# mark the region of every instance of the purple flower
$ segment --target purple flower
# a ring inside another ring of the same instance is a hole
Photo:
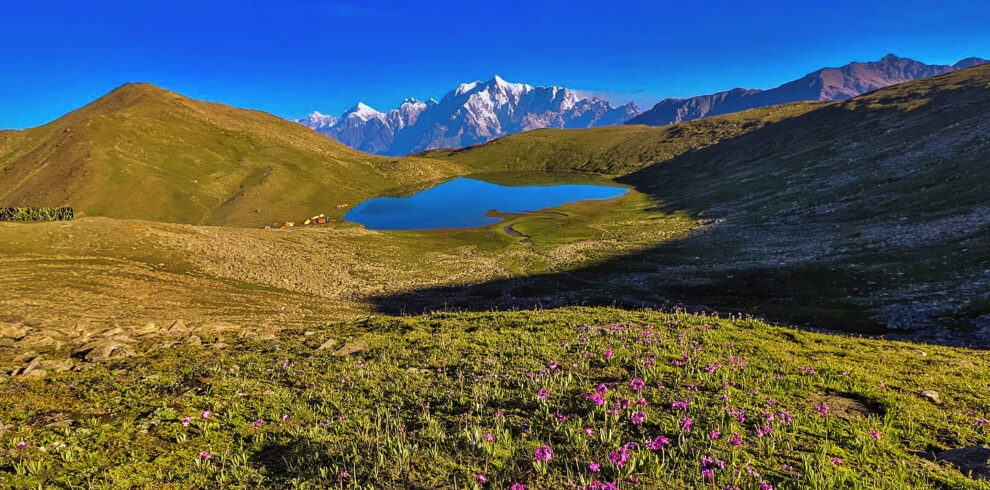
[[[879,441],[882,440],[883,435],[877,431],[872,429],[870,430],[869,431],[870,435]]]
[[[990,420],[989,420],[985,418],[979,418],[974,421],[974,424],[979,427],[981,427],[986,426],[989,422],[990,424]]]
[[[663,447],[668,445],[672,442],[668,438],[662,435],[659,435],[650,442],[648,446],[651,450],[656,451],[663,449]]]
[[[594,432],[594,429],[590,428],[585,428],[584,432],[589,436],[593,436]]]
[[[186,416],[181,419],[181,423],[184,427],[188,427],[192,421],[192,417],[190,416]]]
[[[641,411],[636,411],[631,413],[630,418],[633,424],[637,425],[641,425],[646,420],[647,416],[645,412]]]
[[[710,437],[712,440],[716,440],[719,439],[720,435],[720,432],[717,430],[711,430],[710,433]]]
[[[600,472],[600,466],[597,462],[593,461],[590,461],[588,466],[590,471],[595,472],[595,473]]]
[[[486,433],[485,438],[488,442],[490,442],[494,441],[494,437],[492,433],[488,432],[490,433]]]
[[[683,419],[681,426],[681,431],[684,432],[690,432],[693,424],[693,420],[691,418],[687,417]]]
[[[281,417],[281,419],[283,422],[289,420],[290,416],[287,414],[283,414]]]
[[[264,420],[259,418],[252,424],[254,429],[258,429],[265,423]]]
[[[823,402],[817,406],[817,410],[823,415],[827,415],[829,412],[829,407]]]
[[[553,453],[552,449],[548,445],[543,445],[535,450],[534,459],[536,461],[550,461],[552,457]]]
[[[21,450],[25,449],[28,444],[26,441],[21,441],[16,444],[17,449]]]
[[[635,391],[642,391],[645,387],[645,381],[641,378],[633,378],[629,384],[631,389]]]
[[[211,459],[212,457],[211,453],[208,451],[203,451],[199,453],[199,458],[202,459]]]
[[[526,486],[522,484],[517,482],[518,483],[514,483],[510,486],[510,490],[525,490]]]
[[[200,415],[202,419],[207,419],[212,418],[214,414],[213,413],[212,411],[202,411]]]
[[[537,391],[537,397],[542,400],[546,400],[549,396],[551,391],[547,388],[543,388]]]
[[[736,432],[728,439],[728,443],[733,446],[738,447],[742,446],[743,444],[740,434]]]
[[[759,485],[760,490],[773,490],[773,486],[767,482],[761,482]]]
[[[482,474],[478,473],[477,472],[474,476],[477,481],[483,484],[487,483],[488,480],[486,476]]]
[[[806,374],[810,375],[815,373],[815,369],[811,366],[806,366],[808,367],[800,367],[799,370]]]
[[[685,399],[683,400],[678,400],[673,402],[671,406],[672,409],[685,411],[686,412],[688,408],[689,399]]]
[[[841,465],[843,464],[843,460],[842,459],[837,457],[833,457],[831,460],[831,462],[835,465]]]
[[[610,358],[613,357],[614,354],[612,349],[607,349],[604,354],[606,358]]]
[[[711,480],[714,479],[714,474],[713,470],[709,469],[705,469],[701,471],[702,476],[707,480]]]
[[[624,446],[620,446],[616,451],[610,453],[610,460],[617,466],[621,467],[628,461],[629,457],[627,450]]]

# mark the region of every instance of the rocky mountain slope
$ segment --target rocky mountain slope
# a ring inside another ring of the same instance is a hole
[[[292,122],[261,112],[194,100],[147,84],[127,84],[86,106],[44,126],[21,131],[0,131],[0,206],[73,206],[79,216],[105,216],[175,222],[258,226],[319,213],[332,213],[337,206],[375,195],[386,188],[443,177],[455,173],[452,166],[441,162],[383,158],[360,153]]]
[[[824,68],[808,74],[801,78],[768,90],[737,88],[728,91],[682,99],[664,99],[649,110],[629,120],[626,124],[640,124],[660,126],[721,114],[736,112],[751,108],[807,100],[843,100],[887,86],[941,74],[987,62],[982,58],[967,58],[952,65],[929,65],[918,61],[889,54],[880,60],[873,62],[855,62],[836,68]]]
[[[317,112],[298,122],[359,150],[386,155],[401,155],[437,148],[462,147],[485,142],[502,136],[538,128],[584,128],[620,124],[640,113],[634,104],[615,107],[601,97],[583,98],[568,88],[536,86],[508,82],[495,75],[490,81],[463,83],[438,101],[433,99],[425,102],[409,99],[387,113],[377,111],[362,103],[347,111],[338,119],[329,118]]]

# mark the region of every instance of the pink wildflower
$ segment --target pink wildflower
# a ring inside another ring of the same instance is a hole
[[[595,472],[595,473],[600,472],[600,466],[597,462],[593,461],[590,461],[588,466],[590,471]]]
[[[630,381],[630,388],[636,391],[642,391],[645,387],[645,381],[641,378],[635,378]]]
[[[552,457],[553,453],[552,449],[548,445],[543,445],[536,449],[534,456],[534,461],[550,461]]]
[[[542,400],[546,400],[549,396],[551,391],[547,388],[543,388],[537,391],[537,397]]]

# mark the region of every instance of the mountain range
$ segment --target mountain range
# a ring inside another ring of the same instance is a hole
[[[403,155],[431,149],[469,146],[511,134],[538,128],[585,128],[622,124],[641,112],[633,103],[617,107],[600,97],[582,97],[575,90],[554,86],[538,86],[507,82],[497,75],[485,82],[478,81],[462,84],[439,100],[420,101],[412,98],[405,100],[400,106],[384,114],[362,103],[345,112],[338,118],[315,112],[298,122],[355,149],[383,155]]]
[[[987,60],[973,57],[964,59],[952,65],[930,65],[911,59],[889,54],[877,62],[853,62],[837,68],[824,68],[810,73],[798,79],[767,90],[739,88],[712,94],[680,99],[670,98],[662,100],[649,110],[630,119],[626,124],[642,124],[654,126],[662,126],[717,115],[731,113],[753,108],[806,100],[844,100],[891,85],[942,74],[988,62]]]

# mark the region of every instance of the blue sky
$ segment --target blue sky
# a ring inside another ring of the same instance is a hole
[[[0,0],[0,128],[23,128],[43,124],[106,93],[124,82],[144,80],[192,97],[268,111],[286,118],[298,118],[314,110],[336,115],[360,100],[382,111],[395,106],[405,97],[438,98],[461,82],[488,78],[497,73],[509,81],[557,85],[609,95],[619,102],[634,100],[645,108],[663,97],[696,95],[736,87],[769,88],[823,66],[878,59],[889,52],[931,63],[951,63],[968,56],[990,57],[990,2],[981,0],[782,2],[738,1],[618,1],[378,2],[373,0],[334,2],[300,1],[157,0],[29,1]]]

